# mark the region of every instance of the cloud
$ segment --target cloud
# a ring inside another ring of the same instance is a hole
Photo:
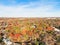
[[[35,3],[30,2],[29,4],[24,5],[20,5],[20,4],[15,6],[11,5],[11,6],[0,5],[0,17],[60,17],[60,11],[52,11],[54,10],[54,6],[56,5],[49,5],[51,4],[45,5],[38,2],[33,2]]]

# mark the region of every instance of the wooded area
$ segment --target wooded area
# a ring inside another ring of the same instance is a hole
[[[10,39],[8,41],[14,42],[11,44],[12,45],[14,45],[13,43],[17,43],[17,44],[22,45],[60,45],[60,32],[54,30],[56,29],[52,28],[54,27],[60,30],[60,18],[48,18],[50,19],[46,18],[0,18],[0,44],[3,45],[8,45],[4,43],[6,42],[3,41],[3,39]]]

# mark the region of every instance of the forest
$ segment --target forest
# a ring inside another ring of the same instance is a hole
[[[0,45],[60,45],[60,18],[0,18]],[[57,30],[55,30],[56,28]],[[9,44],[11,42],[11,44]],[[57,31],[57,30],[59,30]]]

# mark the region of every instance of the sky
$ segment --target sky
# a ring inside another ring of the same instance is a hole
[[[60,0],[0,0],[0,17],[60,17]]]

